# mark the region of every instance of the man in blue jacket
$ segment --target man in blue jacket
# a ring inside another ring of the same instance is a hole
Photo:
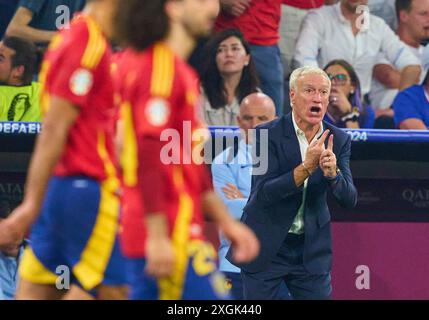
[[[340,205],[350,208],[355,206],[357,201],[357,192],[353,182],[349,164],[351,149],[351,139],[346,133],[335,127],[324,122],[323,118],[326,112],[331,85],[329,78],[321,69],[314,67],[303,67],[294,71],[290,78],[290,96],[292,112],[274,121],[257,127],[256,143],[254,147],[266,153],[268,165],[264,173],[254,167],[251,192],[248,202],[244,209],[242,219],[257,235],[261,245],[260,255],[249,264],[235,264],[241,268],[243,281],[245,299],[275,299],[283,281],[294,299],[330,299],[332,290],[330,274],[332,261],[332,252],[330,218],[326,197],[329,189]],[[263,135],[268,135],[268,146],[261,144]],[[233,263],[231,249],[226,258]]]
[[[0,300],[10,300],[14,299],[18,280],[18,268],[19,264],[24,248],[26,240],[22,239],[22,242],[14,244],[0,251]],[[5,199],[0,199],[0,221],[7,217],[10,213],[12,208],[9,200]]]
[[[243,209],[247,202],[250,192],[251,186],[252,164],[252,134],[251,130],[258,125],[275,119],[276,115],[275,105],[272,99],[268,96],[262,93],[253,93],[244,98],[240,105],[240,110],[236,120],[240,128],[241,136],[238,145],[226,149],[215,158],[211,167],[214,188],[221,198],[234,218],[240,220],[242,215]],[[219,270],[225,274],[227,283],[231,288],[231,292],[233,297],[238,300],[243,300],[243,293],[242,282],[239,268],[231,264],[225,257],[231,244],[221,232],[220,236],[219,259]]]

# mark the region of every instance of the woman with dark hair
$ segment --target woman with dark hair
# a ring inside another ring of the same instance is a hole
[[[328,108],[324,120],[338,127],[347,128],[374,128],[375,115],[373,109],[364,100],[361,94],[360,82],[356,73],[351,65],[346,60],[333,60],[326,65],[324,69],[331,80],[332,84]]]
[[[206,47],[206,56],[208,58],[202,72],[201,78],[203,95],[203,102],[201,106],[201,111],[205,120],[208,125],[237,125],[236,119],[239,111],[239,106],[243,98],[252,93],[260,91],[258,88],[259,82],[255,67],[250,55],[250,47],[239,30],[235,29],[227,29],[215,35],[208,43]]]

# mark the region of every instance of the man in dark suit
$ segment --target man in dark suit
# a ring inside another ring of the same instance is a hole
[[[251,192],[248,202],[244,209],[242,219],[258,236],[261,246],[260,255],[249,264],[235,264],[241,268],[243,281],[245,299],[275,299],[283,280],[294,299],[330,299],[332,290],[330,275],[332,256],[330,216],[326,198],[329,189],[338,203],[344,207],[355,207],[357,200],[357,191],[353,184],[349,163],[351,148],[351,138],[346,133],[322,120],[326,112],[331,84],[329,78],[320,68],[304,67],[294,71],[290,78],[290,95],[292,112],[278,119],[258,127],[256,138],[256,149],[262,152],[266,149],[268,165],[265,173],[257,175],[254,168]],[[268,134],[268,147],[261,142],[263,134]],[[231,249],[227,256],[232,263]]]

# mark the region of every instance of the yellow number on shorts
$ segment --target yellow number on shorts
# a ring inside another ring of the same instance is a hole
[[[188,252],[191,258],[193,256],[193,262],[192,264],[195,271],[198,276],[204,276],[216,270],[216,262],[215,264],[216,256],[216,251],[210,243],[206,243],[200,240],[195,240],[190,243]]]

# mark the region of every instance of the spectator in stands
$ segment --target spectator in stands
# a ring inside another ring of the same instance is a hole
[[[283,114],[284,89],[283,69],[278,46],[279,36],[279,26],[281,11],[281,4],[282,0],[220,0],[221,6],[221,12],[216,22],[215,30],[220,31],[230,28],[237,28],[244,34],[244,38],[250,43],[251,54],[261,81],[261,90],[266,94],[272,98],[276,106],[276,111],[277,115]]]
[[[417,130],[429,130],[429,50],[429,46],[426,45],[422,54],[422,62],[424,73],[424,79],[421,85],[415,85],[403,91],[398,93],[393,103],[395,126],[400,129]]]
[[[361,94],[360,83],[357,75],[352,66],[346,60],[333,60],[326,65],[324,70],[331,80],[332,85],[329,99],[329,103],[324,120],[340,128],[373,128],[374,124],[375,115],[372,107],[366,104]]]
[[[260,124],[275,119],[275,106],[271,98],[262,93],[253,93],[243,99],[237,119],[241,132],[241,139],[236,147],[231,147],[226,149],[215,158],[211,167],[214,187],[216,191],[224,202],[235,219],[240,220],[244,206],[247,202],[250,193],[252,168],[251,135],[248,129],[252,129]],[[225,275],[229,284],[231,285],[231,292],[233,297],[238,300],[243,300],[243,292],[240,269],[224,258],[230,246],[229,241],[220,233],[219,262],[219,268]]]
[[[0,300],[10,300],[14,299],[18,277],[18,267],[20,259],[21,258],[24,246],[24,240],[22,242],[10,247],[6,250],[0,252]],[[4,204],[3,201],[0,205],[2,209],[0,212],[0,221],[7,217],[7,216],[11,211],[10,205],[8,203]],[[9,207],[5,212],[5,207]]]
[[[323,6],[318,9],[310,11],[304,20],[300,34],[297,41],[294,59],[299,66],[307,65],[311,66],[326,65],[329,61],[337,59],[344,59],[352,65],[358,75],[363,95],[368,94],[371,88],[372,72],[377,57],[380,52],[384,53],[389,62],[393,64],[400,72],[400,89],[406,88],[419,82],[420,69],[420,63],[405,45],[382,19],[369,13],[366,6],[367,0],[342,0],[333,6]]]
[[[7,27],[15,12],[19,0],[0,0],[0,39],[2,39]]]
[[[206,49],[206,63],[201,78],[203,93],[203,101],[201,105],[203,117],[208,125],[215,125],[228,126],[237,124],[237,116],[239,112],[239,106],[243,98],[250,94],[258,91],[259,81],[251,55],[249,45],[244,38],[242,33],[237,29],[227,29],[215,35],[208,43]]]
[[[291,72],[291,64],[295,49],[295,45],[301,26],[303,20],[309,10],[321,7],[327,1],[321,0],[282,0],[281,12],[280,31],[279,29],[280,37],[279,46],[284,66],[284,74],[286,80],[289,76]]]
[[[5,37],[0,43],[0,121],[14,121],[39,122],[41,117],[39,103],[39,95],[40,87],[38,83],[32,81],[35,72],[37,61],[37,50],[34,44],[26,40],[14,37]]]
[[[290,73],[293,71],[294,67],[292,62],[295,50],[295,46],[303,20],[310,9],[320,8],[324,4],[329,5],[334,4],[339,0],[283,0],[280,27],[280,39],[279,46],[282,58],[282,62],[284,67],[284,74],[285,80],[288,84]],[[284,105],[284,113],[286,114],[291,111],[289,96],[290,91],[288,85],[285,86]]]
[[[423,49],[422,43],[429,38],[429,0],[396,0],[396,8],[399,22],[397,32],[400,39],[409,49],[420,62]],[[377,117],[381,119],[389,116],[393,125],[393,111],[391,107],[394,99],[397,94],[400,83],[401,72],[387,60],[384,54],[381,53],[374,68],[374,77],[370,94],[370,99],[372,104],[376,110]]]
[[[83,9],[86,0],[20,0],[17,10],[6,31],[7,36],[14,36],[23,38],[44,46],[51,40],[55,32],[67,25],[72,18],[73,14]]]

